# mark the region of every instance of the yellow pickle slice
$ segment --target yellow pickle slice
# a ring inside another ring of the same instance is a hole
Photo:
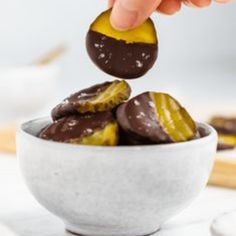
[[[84,89],[74,94],[67,98],[60,104],[55,107],[52,111],[52,117],[54,121],[68,115],[75,114],[93,113],[107,111],[111,110],[128,99],[131,93],[131,89],[127,82],[123,80],[116,80],[112,82],[107,82],[100,84],[95,85],[91,87]]]
[[[103,112],[99,113],[80,115],[73,115],[65,117],[55,121],[40,132],[39,137],[43,139],[66,143],[77,144],[89,145],[110,146],[114,146],[118,144],[119,140],[119,136],[118,127],[117,123],[114,118],[112,112]]]

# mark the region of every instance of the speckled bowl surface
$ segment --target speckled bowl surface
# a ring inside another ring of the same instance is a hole
[[[60,143],[40,139],[36,137],[40,130],[50,122],[50,118],[43,118],[31,121],[22,125],[17,135],[17,152],[22,172],[28,186],[34,196],[43,206],[63,220],[68,230],[75,233],[92,236],[133,236],[146,235],[157,231],[163,223],[184,209],[199,193],[205,186],[212,168],[214,157],[216,153],[217,135],[214,129],[205,124],[197,124],[205,130],[207,135],[202,138],[183,143],[159,145],[141,146],[106,147],[84,146]]]

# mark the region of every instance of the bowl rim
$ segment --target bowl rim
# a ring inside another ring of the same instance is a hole
[[[42,139],[26,131],[28,128],[33,126],[37,122],[44,122],[52,120],[50,117],[42,117],[27,121],[22,124],[18,127],[16,137],[17,135],[17,140],[23,137],[30,140],[30,141],[35,142],[41,143],[41,145],[49,145],[54,148],[73,149],[77,150],[80,149],[86,151],[92,151],[90,150],[99,151],[123,151],[121,150],[129,151],[133,151],[146,150],[150,151],[154,149],[164,149],[181,148],[193,146],[207,144],[213,140],[216,141],[218,136],[216,131],[213,127],[206,123],[202,122],[196,122],[197,126],[206,129],[209,134],[198,139],[192,140],[185,142],[162,144],[137,145],[129,146],[106,146],[84,145],[78,145],[67,143],[57,142],[49,140]]]

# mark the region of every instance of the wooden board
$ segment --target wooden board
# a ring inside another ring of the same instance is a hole
[[[15,140],[16,130],[16,125],[14,124],[9,124],[5,126],[0,126],[0,152],[12,153],[16,153],[16,144]]]
[[[235,155],[235,160],[231,158],[223,158],[217,157],[214,165],[212,173],[209,179],[209,184],[212,185],[229,188],[236,188],[236,157]]]

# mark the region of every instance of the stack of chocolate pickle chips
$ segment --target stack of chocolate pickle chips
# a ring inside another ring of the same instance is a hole
[[[107,146],[128,145],[136,145],[153,144],[168,143],[188,141],[197,137],[197,131],[196,124],[188,113],[174,98],[169,95],[164,93],[146,92],[130,99],[131,89],[127,82],[123,80],[114,80],[116,81],[98,84],[73,94],[66,99],[52,110],[52,116],[53,122],[42,130],[39,135],[40,138],[60,142],[77,144]]]
[[[131,89],[127,82],[123,80],[117,80],[95,85],[71,95],[53,109],[52,114],[53,123],[46,127],[40,132],[39,137],[49,140],[68,143],[78,144],[107,146],[126,145],[137,145],[182,142],[190,140],[198,137],[198,131],[195,123],[188,113],[174,98],[167,94],[154,92],[145,92],[129,100],[131,93]],[[114,76],[124,79],[128,79],[137,78],[143,75],[152,67],[156,60],[158,48],[158,41],[155,28],[151,19],[147,19],[142,25],[132,30],[124,32],[120,32],[114,29],[110,23],[110,18],[111,10],[107,10],[98,16],[91,25],[87,34],[86,43],[88,53],[93,62],[103,71]]]
[[[209,123],[217,130],[218,134],[218,148],[219,152],[221,150],[235,149],[236,147],[236,117],[229,117],[219,116],[215,116],[214,118],[213,116]]]

